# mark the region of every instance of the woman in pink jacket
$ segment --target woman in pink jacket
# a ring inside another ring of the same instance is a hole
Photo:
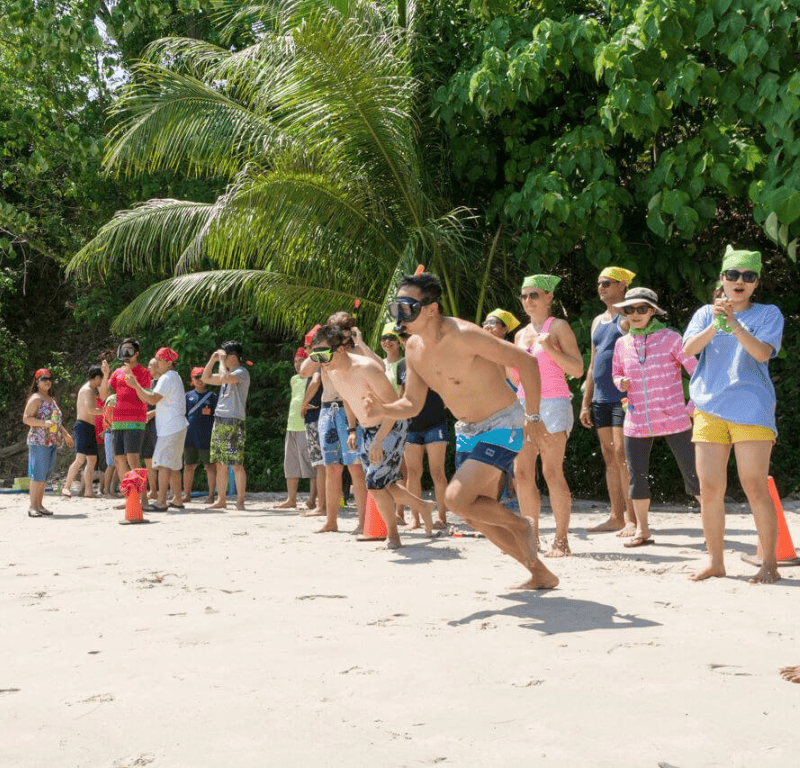
[[[612,375],[616,386],[627,393],[628,404],[623,427],[626,457],[630,474],[629,496],[632,500],[637,521],[636,534],[624,547],[637,547],[653,543],[648,523],[650,492],[648,481],[650,454],[654,437],[664,437],[677,461],[688,494],[699,498],[700,489],[695,467],[694,447],[691,440],[692,428],[681,379],[681,366],[691,375],[697,366],[696,358],[684,354],[682,336],[655,318],[666,314],[658,305],[658,295],[650,289],[639,287],[626,292],[624,301],[613,305],[625,313],[630,325],[628,334],[617,340],[613,356]]]

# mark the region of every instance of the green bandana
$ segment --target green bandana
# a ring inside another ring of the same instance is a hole
[[[553,292],[555,288],[561,280],[561,278],[554,275],[539,274],[525,277],[522,286],[523,289],[533,287],[546,292]]]
[[[734,250],[732,246],[728,245],[724,253],[721,272],[725,272],[726,270],[738,268],[755,272],[759,277],[762,267],[761,253],[757,251],[741,250]]]
[[[500,320],[507,328],[510,333],[512,331],[520,325],[520,323],[512,313],[498,308],[487,314],[487,317],[494,317]]]
[[[635,274],[629,270],[619,267],[606,267],[601,273],[599,277],[605,277],[610,278],[619,282],[625,282],[629,287],[635,276]]]
[[[395,338],[399,339],[397,332],[395,331],[394,322],[389,322],[384,325],[382,329],[382,336],[390,335],[395,337]]]
[[[653,317],[647,326],[641,329],[635,328],[631,326],[628,331],[631,336],[644,336],[649,335],[667,327],[666,324],[658,320]]]

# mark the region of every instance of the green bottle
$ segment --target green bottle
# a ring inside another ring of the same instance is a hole
[[[713,324],[714,328],[719,331],[723,331],[727,333],[732,333],[733,329],[727,322],[727,316],[724,314],[719,314],[715,316]]]

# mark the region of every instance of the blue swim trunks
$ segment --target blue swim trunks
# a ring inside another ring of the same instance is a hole
[[[379,427],[363,428],[363,441],[361,451],[361,460],[365,473],[366,489],[384,489],[397,483],[401,478],[401,467],[408,429],[409,421],[397,421],[382,443],[383,451],[383,460],[377,464],[372,464],[370,460],[370,452]]]
[[[525,413],[523,405],[518,401],[478,423],[457,422],[455,426],[456,436],[456,450],[455,465],[457,470],[466,460],[473,460],[493,466],[508,474],[513,476],[513,464],[517,454],[523,448]]]
[[[318,424],[319,438],[322,455],[322,463],[326,466],[342,464],[348,466],[358,463],[362,439],[360,426],[356,434],[356,450],[352,451],[347,447],[348,431],[348,425],[346,413],[343,405],[340,401],[322,402]]]

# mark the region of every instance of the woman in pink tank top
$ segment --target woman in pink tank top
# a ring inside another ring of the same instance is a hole
[[[520,300],[531,323],[517,333],[515,343],[537,358],[541,378],[540,413],[550,435],[541,452],[531,443],[526,443],[516,458],[514,468],[518,496],[522,513],[532,518],[537,535],[541,501],[536,482],[536,461],[541,454],[542,472],[547,484],[556,525],[556,532],[552,546],[545,556],[558,557],[569,555],[568,532],[571,509],[571,494],[563,472],[566,443],[574,421],[574,414],[566,374],[578,379],[583,375],[584,366],[574,333],[568,323],[551,315],[554,289],[561,279],[551,275],[535,275],[524,278]],[[521,385],[517,393],[520,400],[526,397]]]

